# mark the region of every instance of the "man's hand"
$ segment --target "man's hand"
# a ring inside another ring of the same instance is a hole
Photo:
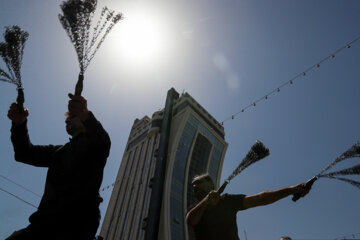
[[[290,195],[300,194],[302,198],[303,197],[310,191],[311,185],[310,187],[305,183],[301,183],[299,184],[290,186],[274,190],[266,191],[253,195],[244,197],[243,204],[245,208],[249,208],[271,204]]]
[[[314,177],[305,183],[299,184],[294,186],[294,191],[296,191],[293,195],[293,197],[292,199],[295,203],[299,198],[303,197],[308,194],[309,190],[310,191],[313,184],[317,179],[316,175],[315,177]]]
[[[16,103],[12,103],[8,111],[7,117],[16,125],[20,125],[20,124],[24,123],[27,118],[29,114],[29,110],[24,107],[22,110]]]
[[[76,96],[70,93],[68,95],[70,99],[68,105],[68,110],[70,115],[74,115],[78,117],[81,121],[85,121],[88,117],[89,115],[89,111],[87,107],[87,101],[84,97],[80,96]]]
[[[292,188],[293,194],[301,194],[301,197],[303,197],[308,194],[311,188],[311,186],[309,187],[306,186],[306,183],[299,183],[301,184],[294,185]]]
[[[220,199],[220,195],[217,191],[211,190],[213,191],[210,191],[206,197],[206,203],[211,206],[217,205]]]
[[[219,192],[212,190],[194,207],[186,214],[186,221],[192,226],[194,226],[198,224],[202,217],[204,212],[209,206],[213,206],[217,205],[221,197]]]

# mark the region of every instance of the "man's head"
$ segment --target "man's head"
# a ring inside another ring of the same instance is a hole
[[[198,200],[202,200],[210,191],[214,190],[214,183],[211,177],[207,174],[205,174],[198,176],[194,177],[192,181],[192,185],[194,192],[195,195]]]
[[[73,137],[74,137],[80,134],[81,133],[85,132],[85,127],[81,120],[75,115],[68,112],[65,114],[66,120],[65,118],[66,128],[67,133]]]

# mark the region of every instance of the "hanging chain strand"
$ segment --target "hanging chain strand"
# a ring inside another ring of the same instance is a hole
[[[346,49],[350,49],[353,44],[360,40],[360,36],[359,36],[334,52],[324,58],[315,64],[309,67],[305,70],[289,80],[285,82],[276,88],[260,98],[252,102],[248,105],[244,107],[239,111],[224,119],[221,123],[223,126],[225,122],[226,122],[230,120],[234,120],[236,116],[252,107],[254,107],[260,102],[266,100],[272,95],[275,93],[280,92],[281,89],[287,85],[292,85],[294,82],[296,80],[302,76],[306,76],[308,72],[314,69],[319,68],[321,64],[330,59],[334,59],[337,54]]]

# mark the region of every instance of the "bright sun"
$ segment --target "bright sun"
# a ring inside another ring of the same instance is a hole
[[[116,44],[121,55],[129,61],[137,63],[153,61],[154,60],[158,60],[163,53],[163,49],[165,49],[166,41],[166,32],[163,24],[159,19],[152,17],[148,12],[147,14],[141,13],[129,13],[124,15],[124,19],[119,22],[119,26],[117,26],[116,37]]]

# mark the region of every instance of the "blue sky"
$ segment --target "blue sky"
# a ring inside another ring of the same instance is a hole
[[[218,120],[222,121],[351,41],[360,36],[360,1],[239,1],[232,0],[164,1],[129,1],[99,0],[100,7],[105,5],[123,13],[125,17],[110,33],[86,71],[83,95],[88,99],[88,105],[110,134],[112,147],[104,173],[103,187],[115,180],[127,139],[134,119],[149,115],[163,107],[167,90],[173,86],[178,92],[186,91],[191,95]],[[263,141],[270,149],[270,156],[248,168],[233,180],[225,190],[229,193],[252,194],[305,181],[315,175],[360,138],[359,120],[360,84],[360,40],[350,48],[346,49],[314,70],[257,105],[225,123],[226,140],[229,144],[222,172],[222,179],[226,178],[238,164],[256,139]],[[26,1],[0,0],[0,27],[16,24],[31,34],[25,46],[22,72],[26,106],[30,109],[28,124],[33,144],[61,144],[68,140],[63,117],[67,107],[67,93],[73,92],[79,69],[74,49],[58,20],[60,1],[31,0]],[[277,239],[285,235],[298,239],[332,239],[360,232],[359,211],[360,190],[349,184],[329,179],[320,179],[306,198],[293,203],[289,197],[271,205],[237,213],[240,238],[244,239],[244,229],[249,239]],[[0,90],[0,173],[42,195],[47,170],[14,162],[9,130],[11,125],[6,116],[9,105],[16,99],[15,86],[1,82]],[[33,208],[0,191],[0,239],[4,239],[15,230],[26,227]],[[36,205],[40,202],[39,198],[0,178],[0,187],[18,195]],[[103,217],[112,191],[106,190],[100,193],[104,199],[101,208]],[[339,168],[352,167],[359,158],[343,163]]]

